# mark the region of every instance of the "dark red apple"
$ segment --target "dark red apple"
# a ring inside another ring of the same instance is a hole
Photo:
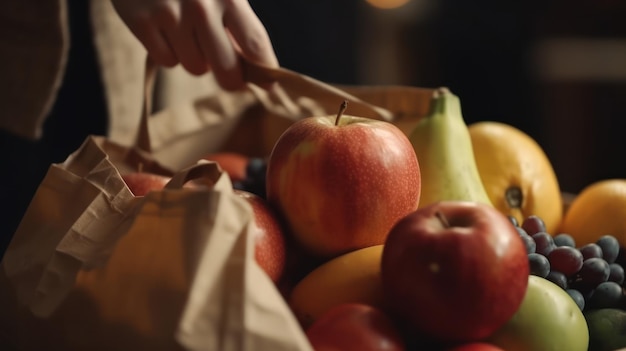
[[[172,178],[167,176],[148,172],[138,171],[137,172],[133,172],[122,174],[122,178],[132,193],[136,196],[144,196],[152,190],[162,190],[169,181]]]
[[[449,348],[444,351],[506,351],[501,348],[492,344],[487,343],[483,342],[474,342],[460,345],[450,348]]]
[[[222,152],[216,152],[206,155],[203,159],[217,162],[224,172],[228,174],[232,182],[239,182],[243,181],[246,177],[246,169],[249,159],[249,157],[243,154],[236,152],[230,152],[224,151]]]
[[[306,331],[306,335],[314,351],[402,351],[406,349],[405,342],[390,317],[380,310],[369,305],[353,303],[337,305],[317,319]]]
[[[255,237],[255,258],[260,267],[265,271],[274,283],[278,283],[285,269],[286,259],[286,251],[285,234],[283,228],[274,211],[263,198],[249,192],[235,189],[235,193],[246,200],[251,205],[258,230]]]
[[[493,207],[475,202],[459,201],[442,201],[422,208],[406,216],[396,223],[387,237],[381,263],[381,273],[386,301],[394,313],[416,331],[435,339],[450,342],[461,342],[478,341],[490,335],[510,319],[520,306],[525,294],[528,282],[529,264],[524,244],[509,219]]]
[[[285,220],[291,233],[307,251],[319,257],[333,257],[358,249],[383,243],[393,224],[403,216],[417,209],[421,188],[419,164],[413,147],[408,138],[398,127],[388,122],[355,116],[343,115],[341,109],[337,116],[315,116],[302,119],[289,126],[275,143],[267,164],[267,199]]]

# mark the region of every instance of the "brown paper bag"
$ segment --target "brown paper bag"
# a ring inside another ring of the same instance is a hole
[[[275,142],[284,130],[297,119],[318,115],[336,114],[342,101],[349,101],[345,114],[354,115],[390,121],[408,133],[429,110],[433,89],[403,86],[334,86],[286,69],[275,70],[247,64],[250,90],[239,92],[222,92],[159,112],[152,116],[149,126],[153,157],[174,170],[190,164],[207,153],[222,150],[236,151],[253,156],[266,157],[270,152]],[[269,91],[259,88],[268,82],[276,82],[275,89]]]
[[[64,163],[53,165],[39,187],[3,259],[0,272],[2,307],[6,312],[0,318],[0,337],[6,349],[101,350],[161,349],[166,350],[311,350],[303,332],[273,284],[253,260],[251,239],[252,215],[249,206],[233,194],[229,179],[215,164],[196,161],[205,153],[226,149],[254,155],[268,155],[274,142],[286,127],[296,119],[318,114],[335,113],[342,100],[348,100],[350,114],[389,120],[408,130],[428,109],[431,90],[406,87],[334,87],[287,70],[271,70],[250,65],[251,89],[241,92],[226,92],[162,111],[149,118],[145,108],[136,143],[133,147],[117,145],[102,137],[91,136]],[[151,172],[174,175],[167,188],[139,198],[133,197],[119,174],[140,164]],[[195,179],[204,179],[216,185],[210,189],[183,190],[182,184]],[[271,91],[258,88],[269,81],[277,82]]]

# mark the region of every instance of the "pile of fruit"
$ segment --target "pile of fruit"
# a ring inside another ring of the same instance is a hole
[[[529,136],[510,125],[488,121],[468,125],[464,122],[459,98],[443,87],[433,93],[430,112],[407,133],[391,123],[349,115],[345,101],[334,116],[314,116],[295,122],[278,138],[270,155],[260,158],[225,152],[208,155],[206,159],[217,162],[231,178],[235,192],[251,203],[258,231],[254,257],[276,285],[297,318],[315,350],[514,351],[608,351],[626,347],[626,300],[624,289],[626,230],[626,179],[612,179],[592,184],[566,204],[554,171],[542,148]],[[130,189],[139,197],[151,189],[145,180],[139,190],[129,174],[124,176]],[[164,183],[156,182],[152,190],[162,187]]]

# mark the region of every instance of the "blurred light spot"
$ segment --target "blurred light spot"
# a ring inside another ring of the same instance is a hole
[[[551,81],[592,81],[621,82],[626,81],[626,40],[622,39],[564,38],[553,38],[540,41],[534,47],[534,59],[537,72],[541,79]]]
[[[390,9],[397,8],[404,5],[410,1],[408,0],[366,0],[366,2],[373,6],[377,8],[384,9]]]

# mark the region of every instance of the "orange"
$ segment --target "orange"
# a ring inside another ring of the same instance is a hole
[[[577,247],[596,242],[600,236],[608,234],[615,236],[622,247],[626,246],[626,179],[607,179],[594,182],[587,186],[574,198],[562,221],[561,232],[571,234],[576,241]]]
[[[539,216],[545,223],[547,231],[552,234],[556,233],[563,217],[563,206],[560,188],[553,166],[542,148],[533,138],[524,132],[508,124],[491,121],[483,121],[469,125],[469,129],[478,170],[484,186],[493,205],[503,214],[515,217],[520,224],[527,217],[531,215]]]

